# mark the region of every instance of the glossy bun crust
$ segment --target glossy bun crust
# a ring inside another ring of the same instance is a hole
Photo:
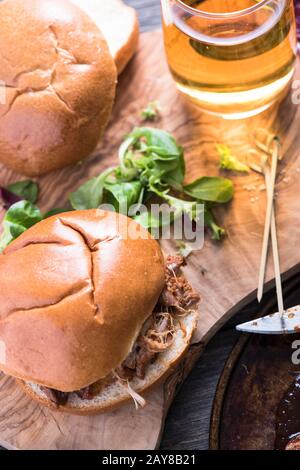
[[[0,256],[0,369],[9,375],[65,392],[69,392],[83,388],[106,376],[127,357],[145,321],[151,314],[164,285],[164,260],[158,243],[143,229],[132,220],[118,214],[96,210],[65,213],[43,221],[28,230],[9,246]]]
[[[0,82],[1,86],[0,121],[0,162],[23,175],[36,176],[77,162],[88,156],[95,147],[101,137],[110,117],[114,99],[117,74],[115,64],[104,38],[94,22],[77,6],[65,0],[4,0],[0,5]]]

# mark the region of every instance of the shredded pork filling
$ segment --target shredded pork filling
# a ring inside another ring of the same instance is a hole
[[[194,291],[182,274],[181,269],[185,264],[185,260],[182,256],[176,255],[167,257],[165,272],[165,286],[157,304],[151,317],[146,323],[131,352],[122,364],[108,376],[91,385],[80,390],[69,393],[65,393],[45,387],[41,387],[42,390],[50,400],[58,406],[66,405],[70,396],[74,394],[83,400],[91,400],[100,393],[103,388],[116,380],[123,381],[128,384],[134,377],[144,379],[147,368],[150,364],[154,363],[158,356],[160,354],[172,346],[176,333],[179,329],[183,330],[180,320],[180,317],[188,314],[191,309],[198,303],[200,299],[198,294]]]

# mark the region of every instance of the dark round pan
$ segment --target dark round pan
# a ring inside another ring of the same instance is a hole
[[[220,378],[215,397],[211,420],[210,439],[210,448],[216,450],[263,450],[284,449],[292,436],[296,438],[300,430],[300,377],[300,365],[292,364],[292,354],[296,351],[292,347],[294,341],[298,340],[300,345],[300,334],[290,335],[247,335],[243,334],[240,338],[230,355]],[[297,276],[290,281],[285,293],[286,307],[300,303],[300,278]],[[260,315],[274,312],[277,306],[274,299]]]

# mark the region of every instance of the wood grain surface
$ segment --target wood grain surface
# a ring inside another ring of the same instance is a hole
[[[191,449],[208,449],[210,420],[211,411],[215,392],[219,377],[228,355],[239,335],[235,330],[234,321],[230,321],[221,329],[209,343],[200,359],[196,363],[191,373],[180,387],[167,415],[160,448],[174,450]],[[161,24],[160,0],[126,0],[127,3],[136,8],[139,14],[141,31],[146,31],[159,28]],[[247,320],[256,314],[258,307],[256,303],[252,302],[243,310],[237,314],[237,319]]]
[[[170,450],[195,449],[203,450],[209,448],[209,433],[211,412],[215,393],[219,380],[220,374],[225,364],[227,357],[240,335],[234,328],[237,323],[247,321],[255,316],[270,303],[271,297],[276,303],[276,296],[273,288],[265,297],[261,305],[254,301],[238,312],[234,318],[228,322],[224,326],[207,345],[203,354],[195,365],[191,373],[180,388],[171,406],[167,416],[161,443],[161,448]],[[127,3],[135,7],[139,13],[141,29],[143,31],[159,28],[161,23],[160,12],[160,0],[126,0]],[[285,282],[285,302],[288,307],[300,303],[300,289],[295,289],[292,280]],[[300,286],[300,277],[298,284]]]
[[[0,394],[1,409],[0,424],[1,444],[16,448],[103,448],[154,448],[157,444],[166,410],[173,397],[177,385],[189,371],[206,343],[221,326],[243,305],[253,298],[257,280],[257,268],[259,260],[262,228],[264,220],[265,195],[257,189],[255,193],[255,203],[251,202],[251,197],[245,186],[254,185],[258,187],[257,175],[252,174],[245,177],[235,177],[236,196],[231,206],[218,210],[218,218],[227,228],[228,236],[222,244],[214,243],[207,236],[204,250],[192,255],[187,270],[195,288],[202,293],[201,316],[189,357],[184,361],[168,383],[158,388],[148,396],[149,406],[136,414],[131,403],[113,413],[91,418],[78,418],[42,409],[25,398],[11,380],[2,376]],[[284,145],[285,160],[282,165],[285,171],[278,184],[278,222],[282,255],[282,269],[290,274],[298,269],[294,246],[300,235],[300,218],[298,214],[299,180],[297,117],[292,120],[296,111],[288,98],[278,113],[276,108],[258,118],[233,124],[204,114],[186,104],[175,89],[164,60],[161,32],[142,35],[139,53],[120,80],[117,100],[111,124],[101,145],[91,158],[81,165],[48,175],[40,179],[41,192],[40,207],[44,210],[65,204],[68,194],[88,177],[117,162],[117,150],[123,135],[139,122],[140,111],[150,100],[159,99],[163,110],[160,126],[173,133],[185,148],[188,173],[188,180],[204,174],[218,174],[218,159],[215,149],[215,142],[230,142],[235,153],[244,156],[253,145],[253,130],[260,126],[268,126],[285,134]],[[14,181],[17,175],[1,167],[1,185]],[[288,220],[294,226],[292,231],[284,230]],[[268,279],[272,279],[272,269],[269,265]],[[168,243],[167,250],[174,249],[174,245]]]

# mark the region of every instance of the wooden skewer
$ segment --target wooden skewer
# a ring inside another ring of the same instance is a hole
[[[277,235],[275,210],[274,201],[273,202],[273,207],[271,219],[271,233],[272,249],[274,266],[276,289],[278,306],[278,310],[281,315],[284,313],[284,306],[282,288],[281,276],[280,261]],[[270,198],[270,183],[271,177],[269,167],[265,167],[265,179],[268,198]]]
[[[268,200],[267,204],[267,208],[264,231],[263,242],[259,275],[257,298],[259,303],[261,301],[263,294],[266,267],[268,250],[268,245],[269,243],[271,226],[274,203],[275,182],[276,182],[277,167],[279,155],[279,142],[276,140],[274,140],[275,144],[272,154],[271,168],[270,175],[266,180],[267,192]],[[278,269],[279,264],[278,247],[277,249],[277,254],[275,249],[274,267],[276,263]],[[274,225],[275,229],[274,233],[276,234],[275,213],[274,215]],[[275,257],[277,261],[275,262]],[[277,235],[276,238],[277,241]]]

